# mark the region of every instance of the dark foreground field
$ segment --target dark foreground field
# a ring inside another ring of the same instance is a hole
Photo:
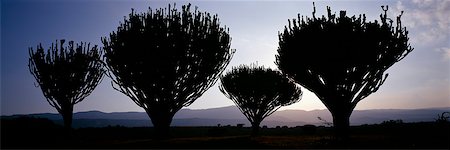
[[[449,122],[439,123],[432,122],[414,123],[386,122],[382,124],[355,126],[351,128],[351,139],[346,143],[338,142],[334,142],[331,135],[332,128],[327,127],[306,126],[291,128],[284,127],[278,128],[266,128],[261,130],[261,136],[257,137],[250,137],[250,128],[241,128],[229,126],[217,127],[171,127],[172,138],[167,140],[152,140],[153,128],[144,127],[140,128],[113,127],[97,128],[89,128],[73,129],[71,137],[66,137],[63,128],[46,119],[26,118],[18,118],[14,119],[1,119],[1,148],[87,148],[121,148],[125,149],[136,148],[237,148],[311,148],[429,148],[450,149],[450,126]]]

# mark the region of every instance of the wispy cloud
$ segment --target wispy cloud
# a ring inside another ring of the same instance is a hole
[[[422,45],[433,46],[435,50],[441,53],[446,61],[450,60],[450,47],[449,43],[450,37],[450,0],[414,0],[412,1],[398,1],[392,13],[399,14],[403,9],[405,13],[402,17],[403,23],[409,29],[407,30],[413,31],[410,36],[412,45]]]
[[[449,61],[450,59],[450,47],[442,47],[437,50],[442,53],[444,58],[444,60]]]

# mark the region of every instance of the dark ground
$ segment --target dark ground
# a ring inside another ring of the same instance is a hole
[[[261,129],[261,136],[257,137],[250,137],[250,128],[242,128],[230,126],[214,127],[172,127],[171,132],[172,138],[167,140],[152,140],[153,128],[148,127],[136,128],[119,127],[119,126],[100,128],[82,128],[71,131],[72,137],[65,136],[65,130],[60,126],[54,124],[51,120],[36,118],[17,118],[15,119],[1,119],[1,149],[20,148],[55,148],[59,149],[64,148],[106,148],[110,149],[151,148],[193,148],[197,149],[202,148],[242,148],[246,149],[277,148],[405,148],[409,149],[413,148],[430,149],[428,148],[450,149],[450,123],[446,122],[435,123],[437,122],[405,123],[393,121],[375,125],[369,125],[353,126],[350,133],[351,137],[349,141],[345,143],[341,142],[335,142],[332,137],[332,129],[329,127],[304,126],[292,128],[283,127],[277,128],[267,128]]]

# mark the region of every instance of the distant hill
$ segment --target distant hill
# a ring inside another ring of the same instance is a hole
[[[236,106],[225,107],[206,109],[182,109],[175,115],[171,126],[217,126],[218,124],[225,125],[234,125],[242,123],[249,127],[250,124],[245,117]],[[450,111],[450,108],[430,108],[428,109],[385,109],[357,110],[353,111],[351,118],[352,125],[371,124],[380,123],[387,120],[395,120],[400,119],[406,122],[420,122],[433,121],[443,112]],[[132,127],[151,126],[151,122],[146,113],[144,112],[118,112],[106,113],[98,111],[88,111],[86,112],[78,112],[74,114],[73,126],[76,128],[85,127],[104,127],[109,125],[114,126],[118,125],[123,126]],[[310,111],[298,110],[281,110],[283,111],[278,111],[265,119],[261,125],[266,125],[270,127],[281,126],[298,126],[308,124],[323,125],[323,121],[318,120],[318,116],[330,122],[332,122],[331,114],[326,110],[314,110]],[[47,118],[59,124],[62,124],[62,118],[59,114],[45,113],[39,114],[30,114],[25,116]],[[11,116],[2,116],[3,118],[18,117],[24,115],[13,115]]]

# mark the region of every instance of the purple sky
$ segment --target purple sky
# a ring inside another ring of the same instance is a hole
[[[44,48],[48,48],[54,40],[61,39],[90,42],[102,46],[100,39],[116,29],[120,22],[130,13],[132,7],[138,12],[146,12],[149,6],[154,9],[164,7],[171,3],[176,2],[178,8],[190,2],[200,10],[218,14],[222,25],[229,27],[232,40],[232,48],[237,49],[234,57],[227,69],[240,64],[248,64],[256,62],[267,67],[276,68],[274,63],[276,51],[278,44],[278,31],[282,31],[288,20],[296,17],[298,13],[304,15],[311,16],[312,8],[312,1],[181,1],[168,1],[80,0],[59,1],[55,0],[1,0],[1,114],[5,115],[50,112],[57,112],[46,101],[39,87],[34,86],[35,80],[28,70],[28,47],[34,47],[41,42]],[[386,71],[390,74],[387,80],[378,91],[360,102],[356,109],[414,108],[445,107],[450,107],[450,39],[450,1],[446,0],[424,1],[420,0],[416,1],[406,0],[402,1],[344,1],[330,2],[322,1],[316,2],[317,15],[326,14],[326,6],[331,6],[333,13],[346,9],[348,15],[366,14],[369,20],[379,19],[379,15],[382,11],[380,5],[389,5],[391,17],[397,16],[401,10],[405,11],[402,21],[409,31],[410,43],[416,49],[403,60]],[[74,112],[92,110],[98,110],[106,112],[144,111],[121,93],[112,89],[109,78],[105,78],[89,97],[75,106]],[[188,108],[199,109],[218,107],[233,105],[232,101],[228,99],[220,92],[215,84],[201,97]],[[313,94],[304,89],[304,96],[300,102],[281,109],[300,109],[309,110],[326,108]]]

